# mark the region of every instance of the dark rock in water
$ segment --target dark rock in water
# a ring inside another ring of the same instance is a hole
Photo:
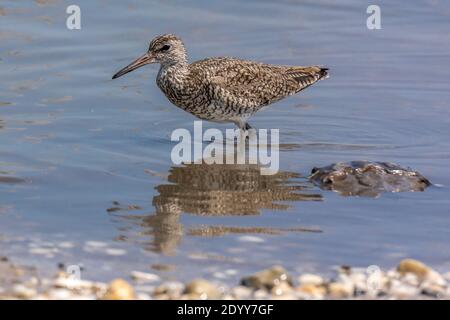
[[[394,192],[423,191],[432,184],[426,178],[416,171],[409,168],[404,168],[392,163],[384,162],[354,161],[347,163],[337,163],[321,168],[313,167],[310,179],[316,185],[323,189],[336,191],[342,195],[347,196],[364,196],[375,197],[384,192]]]

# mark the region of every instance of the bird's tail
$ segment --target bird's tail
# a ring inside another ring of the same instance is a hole
[[[328,68],[322,68],[320,67],[319,73],[318,71],[320,77],[319,80],[324,79],[330,78],[329,77]]]
[[[328,68],[318,66],[302,67],[291,67],[286,71],[286,75],[297,83],[298,88],[297,88],[296,92],[300,91],[306,88],[320,80],[325,79],[329,77]]]

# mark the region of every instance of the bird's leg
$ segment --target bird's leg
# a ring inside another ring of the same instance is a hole
[[[251,135],[255,131],[251,125],[247,122],[244,122],[239,126],[242,132],[245,136],[246,141],[248,141],[250,138],[250,133]]]
[[[254,130],[250,124],[243,119],[239,119],[241,120],[235,121],[235,123],[238,127],[240,129],[241,139],[245,136],[245,141],[249,141],[249,135],[254,132],[256,132],[256,130]]]
[[[255,129],[247,123],[245,124],[245,128],[247,135],[247,140],[249,143],[249,147],[250,145],[250,143],[257,143],[257,130]]]

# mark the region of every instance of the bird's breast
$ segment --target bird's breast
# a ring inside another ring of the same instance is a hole
[[[208,104],[208,96],[203,92],[202,88],[191,82],[187,79],[180,75],[174,74],[167,72],[159,72],[157,79],[157,85],[169,100],[173,104],[185,110],[189,111]]]

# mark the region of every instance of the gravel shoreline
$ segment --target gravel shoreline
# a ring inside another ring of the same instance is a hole
[[[343,266],[336,271],[336,275],[330,278],[325,278],[317,274],[306,273],[295,276],[288,274],[282,266],[274,266],[270,268],[242,278],[239,284],[228,284],[200,279],[196,279],[186,283],[174,281],[161,281],[156,274],[135,271],[125,277],[131,280],[115,279],[106,283],[78,279],[74,273],[58,272],[52,278],[40,278],[35,269],[16,265],[4,257],[0,259],[0,299],[36,299],[41,300],[91,299],[122,300],[137,299],[141,300],[158,299],[222,299],[226,300],[243,299],[267,300],[272,299],[450,299],[450,272],[441,274],[419,261],[411,259],[401,260],[397,267],[391,270],[381,270],[374,265],[366,269]]]

